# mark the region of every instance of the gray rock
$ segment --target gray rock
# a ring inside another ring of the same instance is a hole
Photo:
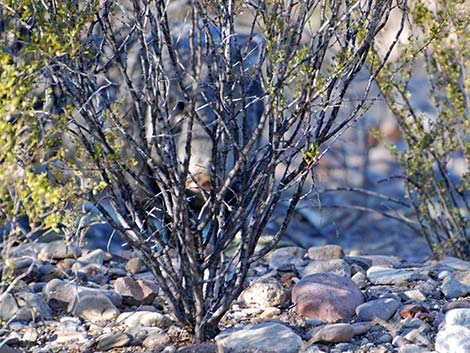
[[[309,346],[304,352],[305,353],[325,353],[327,352],[321,349],[321,348],[316,345],[311,345],[313,346]]]
[[[459,308],[463,308],[470,309],[470,302],[464,301],[454,301],[456,302],[451,302],[443,304],[441,310],[442,308],[442,312],[445,313],[451,310]]]
[[[23,350],[10,347],[8,344],[2,344],[2,346],[0,348],[0,353],[21,353],[25,352]]]
[[[362,293],[350,279],[330,273],[321,273],[310,275],[305,277],[296,284],[292,290],[292,300],[297,314],[304,317],[316,318],[326,323],[342,322],[346,322],[350,321],[357,306],[363,303],[364,299]]]
[[[403,327],[410,328],[414,328],[428,325],[422,320],[414,317],[407,317],[406,319],[402,320],[402,323]]]
[[[385,333],[379,337],[374,341],[379,344],[388,343],[392,342],[393,338],[389,333]]]
[[[428,279],[428,280],[424,282],[422,281],[418,282],[414,288],[415,289],[422,293],[426,298],[426,300],[429,300],[430,298],[439,299],[441,298],[441,294],[438,282],[432,279]],[[417,296],[415,300],[419,301]]]
[[[452,271],[447,270],[443,270],[439,272],[437,277],[439,280],[443,280],[447,277],[448,277],[452,276],[454,272]]]
[[[458,280],[458,281],[467,285],[470,285],[470,271],[456,271],[454,274],[454,278]]]
[[[304,277],[316,273],[321,273],[326,272],[333,273],[337,275],[349,278],[351,277],[351,269],[349,265],[342,259],[336,258],[329,260],[323,260],[313,261],[308,264],[301,272],[302,277]]]
[[[33,263],[33,261],[31,257],[23,257],[19,256],[12,259],[8,260],[8,267],[13,270],[13,271],[12,275],[16,275],[20,272],[25,272],[29,266]],[[4,268],[2,267],[6,265],[2,263],[0,265],[0,270]]]
[[[411,270],[399,269],[395,269],[386,267],[378,266],[371,266],[367,271],[367,276],[372,283],[377,285],[381,284],[386,285],[393,285],[405,283],[410,281],[421,280],[427,280],[430,278],[425,275]]]
[[[420,327],[412,329],[404,335],[404,339],[408,342],[413,343],[429,346],[431,345],[431,342],[427,334],[427,332],[429,328],[429,326],[425,325],[421,325]]]
[[[59,327],[64,329],[68,329],[77,331],[78,330],[82,327],[81,325],[81,321],[79,318],[73,317],[65,316],[60,318],[60,323]]]
[[[46,300],[54,307],[58,307],[65,308],[73,299],[77,291],[77,287],[80,287],[74,282],[68,282],[57,279],[52,279],[54,280],[49,281],[43,289],[43,294]]]
[[[114,305],[119,306],[122,304],[122,299],[119,294],[112,290],[102,290],[81,286],[74,282],[63,281],[57,279],[53,279],[44,287],[42,292],[46,300],[51,306],[61,308],[66,308],[74,299],[78,295],[91,294],[95,294],[97,293],[106,295],[111,300]]]
[[[96,283],[105,283],[109,282],[109,278],[107,278],[104,274],[104,267],[99,265],[93,264],[87,264],[83,266],[79,265],[75,267],[77,267],[77,274],[81,274],[85,275],[88,280],[88,281],[92,281]]]
[[[62,317],[60,320],[60,324],[54,332],[54,334],[56,337],[55,343],[59,345],[62,344],[68,344],[72,343],[85,344],[89,343],[89,339],[85,328],[81,324],[80,319],[72,317]]]
[[[47,283],[43,282],[31,282],[29,285],[30,288],[33,293],[42,293],[42,291],[44,287]]]
[[[356,264],[351,264],[345,260],[344,261],[350,266],[351,270],[351,275],[353,275],[357,273],[364,273],[365,275],[365,270],[360,266]]]
[[[470,353],[470,329],[463,326],[457,325],[447,325],[439,331],[436,337],[435,344],[435,350],[440,353]]]
[[[446,325],[458,325],[466,327],[466,328],[470,329],[470,309],[468,308],[457,308],[455,309],[449,310],[445,315],[445,321]]]
[[[12,323],[8,325],[9,331],[3,330],[2,331],[2,337],[2,341],[0,342],[12,345],[17,345],[20,343],[21,337],[19,332],[18,331],[25,329],[26,326],[17,322],[12,322]]]
[[[15,295],[18,305],[19,309],[17,313],[17,319],[27,321],[35,319],[47,319],[51,317],[51,311],[44,298],[42,294],[38,293],[35,294],[27,292],[21,292]]]
[[[329,352],[333,353],[336,352],[340,353],[347,352],[352,352],[356,351],[357,346],[351,343],[346,343],[342,342],[344,343],[339,343],[334,345],[334,348]]]
[[[351,325],[347,323],[339,323],[335,324],[329,324],[314,328],[305,334],[309,339],[308,343],[310,344],[319,342],[332,343],[349,342],[354,335],[355,331]]]
[[[158,351],[162,348],[166,346],[170,343],[170,339],[169,335],[163,332],[159,333],[156,333],[152,334],[145,338],[142,344],[147,350],[154,352],[154,351]]]
[[[356,322],[352,324],[351,325],[354,331],[354,335],[362,335],[368,332],[374,325],[374,323],[372,322]]]
[[[206,343],[202,343],[204,344],[195,344],[179,348],[176,353],[218,353],[218,348],[216,344]]]
[[[401,336],[399,335],[394,337],[391,343],[394,347],[401,347],[408,344],[410,342],[406,342],[404,338]]]
[[[97,346],[97,350],[105,351],[109,350],[113,348],[124,347],[128,346],[130,344],[131,340],[130,336],[123,332],[112,332],[100,336],[97,340],[98,341]]]
[[[356,272],[351,278],[351,279],[360,289],[364,289],[367,287],[366,276],[365,274],[361,272]]]
[[[59,260],[56,265],[58,269],[64,272],[66,272],[72,270],[73,267],[77,261],[75,259],[67,258],[65,259]]]
[[[323,324],[321,321],[315,318],[305,318],[304,324],[304,328],[310,328],[319,326]]]
[[[13,295],[9,293],[6,293],[2,295],[0,302],[0,318],[3,320],[10,320],[16,313],[18,309],[18,306],[15,299]]]
[[[14,294],[8,293],[3,294],[0,301],[0,317],[4,320],[22,321],[27,322],[34,320],[48,319],[51,315],[51,311],[42,294],[36,294],[26,291],[21,291]]]
[[[259,316],[262,319],[266,321],[269,319],[271,319],[277,317],[281,314],[281,309],[280,309],[277,307],[266,307],[263,311]]]
[[[426,348],[422,346],[415,344],[404,344],[398,349],[398,353],[423,353],[428,352]]]
[[[123,331],[131,336],[131,337],[139,342],[143,342],[147,337],[154,335],[162,334],[166,334],[165,330],[159,327],[153,326],[144,326],[138,325],[140,326],[126,327],[122,327],[126,329]]]
[[[274,250],[270,256],[269,265],[270,269],[275,269],[283,268],[287,266],[291,266],[293,265],[297,268],[303,267],[304,263],[303,257],[304,257],[306,252],[305,249],[298,247],[285,247]]]
[[[250,307],[248,308],[244,308],[239,311],[240,315],[239,318],[247,317],[251,317],[260,315],[264,310],[264,308]]]
[[[392,298],[381,298],[369,301],[358,306],[355,311],[357,316],[357,321],[373,321],[378,319],[386,321],[390,319],[396,312],[400,305],[399,301]]]
[[[60,270],[57,266],[50,264],[45,264],[39,267],[36,280],[40,282],[48,282],[53,279],[55,278],[62,279],[65,275],[64,271]]]
[[[165,328],[172,324],[172,320],[168,316],[158,312],[148,311],[137,311],[135,312],[127,312],[120,314],[116,321],[123,324],[128,327],[147,326],[156,326],[160,327]]]
[[[133,275],[132,278],[134,278],[136,280],[146,280],[151,281],[155,279],[155,278],[152,272],[148,271],[144,271]]]
[[[414,289],[406,291],[405,290],[404,295],[409,299],[418,302],[422,302],[426,301],[427,297],[421,290],[417,289]]]
[[[242,353],[250,352],[268,353],[298,353],[302,347],[303,343],[301,338],[289,328],[279,323],[274,323],[268,322],[263,324],[249,325],[241,329],[231,329],[225,330],[216,336],[215,340],[219,348],[219,352]]]
[[[240,298],[244,304],[249,305],[255,305],[263,307],[276,307],[283,306],[287,298],[286,292],[281,284],[276,280],[270,277],[270,279],[255,281],[247,288],[241,293]]]
[[[312,260],[316,261],[317,260],[321,260],[340,259],[344,258],[344,252],[341,246],[337,245],[325,245],[323,246],[316,246],[308,248],[308,257]]]
[[[56,241],[49,243],[43,247],[38,256],[40,260],[45,261],[55,260],[59,260],[67,258],[77,258],[81,256],[82,252],[80,248],[74,245],[70,244],[66,244],[62,241]]]
[[[356,265],[360,266],[363,270],[367,270],[368,268],[372,266],[372,260],[368,258],[359,256],[345,256],[344,259],[350,266],[355,265]]]
[[[107,296],[99,292],[94,293],[86,292],[82,294],[78,293],[70,303],[67,309],[69,312],[93,323],[98,323],[113,320],[118,316],[120,312]]]
[[[468,295],[470,292],[470,286],[462,283],[454,278],[448,277],[446,278],[445,278],[440,288],[446,299],[450,299],[462,297]]]
[[[371,266],[378,266],[391,268],[395,268],[401,266],[402,261],[399,257],[395,256],[379,255],[364,255],[360,257],[362,257],[372,261]]]
[[[79,262],[86,264],[90,264],[103,265],[104,261],[105,254],[103,250],[101,249],[96,249],[89,252],[85,255],[83,255],[79,258],[78,259]]]
[[[458,271],[470,271],[470,262],[459,259],[454,257],[449,256],[438,262],[442,265],[450,267],[451,268]]]
[[[136,274],[142,272],[142,271],[144,267],[144,262],[138,257],[134,257],[129,260],[128,261],[125,266],[126,271],[132,274]]]

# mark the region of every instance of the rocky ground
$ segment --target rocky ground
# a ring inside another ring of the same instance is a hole
[[[253,266],[244,291],[221,322],[221,332],[213,341],[194,346],[184,329],[176,325],[170,313],[165,312],[159,289],[144,264],[129,251],[111,254],[99,249],[83,251],[75,247],[66,247],[59,241],[20,247],[15,252],[16,259],[12,264],[17,281],[14,289],[1,297],[0,308],[2,323],[0,330],[0,352],[87,352],[102,351],[125,352],[307,352],[395,352],[406,353],[441,352],[470,352],[470,263],[451,257],[438,261],[432,260],[418,263],[408,262],[397,256],[345,254],[340,245],[321,245],[305,249],[294,246],[279,248]]]
[[[181,352],[284,353],[305,352],[312,353],[331,352],[470,353],[470,263],[451,257],[430,261],[428,245],[403,223],[383,216],[383,212],[391,212],[398,217],[407,216],[406,209],[384,199],[373,199],[348,192],[348,196],[320,191],[333,187],[367,189],[392,197],[403,197],[403,188],[390,177],[387,184],[380,181],[398,171],[383,146],[370,146],[367,141],[367,128],[350,131],[353,136],[343,136],[329,155],[335,157],[318,165],[316,179],[318,194],[302,204],[288,230],[283,245],[253,266],[242,294],[221,322],[221,332],[213,341],[194,346],[187,331],[175,324],[170,312],[166,312],[159,288],[143,263],[130,251],[122,249],[115,239],[108,245],[109,227],[96,227],[90,237],[88,250],[65,246],[59,242],[27,244],[14,250],[15,261],[0,266],[13,271],[14,289],[0,296],[0,352]],[[266,230],[267,235],[276,231],[278,225],[275,217]]]

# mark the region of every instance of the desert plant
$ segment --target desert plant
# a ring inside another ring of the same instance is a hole
[[[436,256],[451,255],[470,260],[470,241],[469,224],[470,218],[469,189],[470,175],[468,169],[470,158],[469,122],[470,110],[470,78],[469,74],[470,62],[470,8],[464,2],[451,0],[427,2],[417,0],[410,2],[410,10],[408,14],[409,36],[407,45],[400,49],[400,55],[396,62],[387,64],[386,69],[379,74],[378,81],[388,105],[396,117],[406,143],[406,149],[394,148],[394,154],[399,160],[405,171],[406,194],[413,207],[423,233]],[[418,105],[416,97],[421,96],[426,92],[427,106]]]
[[[15,255],[13,250],[19,245],[32,242],[51,232],[65,233],[67,239],[72,238],[77,218],[77,213],[83,200],[79,196],[79,188],[73,173],[67,173],[60,167],[64,154],[64,149],[61,145],[61,135],[56,132],[62,128],[60,119],[56,119],[57,113],[50,101],[51,94],[46,88],[44,70],[49,60],[63,52],[70,52],[70,43],[79,43],[71,26],[78,26],[87,21],[86,17],[67,20],[63,5],[56,7],[57,17],[52,21],[46,20],[49,12],[41,7],[37,7],[34,1],[8,1],[0,3],[0,134],[1,138],[0,161],[0,294],[8,292],[23,275],[14,274]],[[60,18],[65,19],[60,30],[56,26]],[[62,36],[59,31],[67,34]]]
[[[41,75],[47,82],[45,90],[59,113],[53,117],[65,150],[56,164],[79,179],[79,194],[92,201],[106,219],[145,261],[155,276],[177,321],[188,327],[199,341],[215,335],[219,321],[240,293],[250,265],[273,249],[288,225],[298,202],[305,194],[305,183],[329,141],[334,140],[368,108],[369,91],[396,41],[392,41],[386,55],[365,70],[366,58],[394,5],[391,0],[342,2],[332,1],[219,1],[192,1],[181,22],[175,20],[166,1],[132,1],[63,3],[57,7],[31,1],[2,7],[7,16],[19,17],[29,26],[25,52],[16,54],[28,55],[33,45],[41,56]],[[270,242],[260,249],[256,248],[263,230],[281,200],[290,204],[279,229]],[[61,50],[39,45],[43,34],[34,23],[47,20],[61,33],[53,39],[64,46]],[[358,73],[367,76],[358,98],[348,101],[348,94]],[[250,19],[242,35],[238,33],[237,19]],[[5,120],[5,129],[16,124]],[[224,251],[232,246],[230,255]]]

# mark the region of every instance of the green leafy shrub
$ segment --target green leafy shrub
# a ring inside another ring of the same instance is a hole
[[[404,150],[395,149],[394,153],[405,170],[405,181],[407,197],[411,202],[423,233],[436,256],[448,254],[470,260],[470,175],[469,170],[470,148],[470,7],[463,1],[447,0],[430,2],[420,1],[410,1],[410,10],[408,14],[410,30],[407,47],[402,48],[399,59],[393,63],[389,63],[379,76],[378,81],[389,107],[396,117],[407,146]],[[426,91],[430,106],[425,109],[416,105],[415,97],[422,94]]]
[[[37,239],[38,234],[46,235],[51,232],[64,234],[71,238],[75,230],[80,209],[82,191],[78,181],[80,173],[72,168],[64,168],[66,164],[67,147],[63,143],[61,131],[63,130],[67,107],[63,106],[60,113],[52,100],[52,88],[48,86],[48,78],[45,74],[50,66],[55,65],[57,57],[73,57],[79,49],[80,37],[79,28],[88,21],[87,17],[70,17],[70,3],[59,4],[53,9],[39,5],[34,1],[3,1],[0,6],[0,134],[2,143],[0,153],[0,235],[2,239],[0,250],[0,263],[10,264],[12,255],[11,251],[14,246]],[[12,282],[10,266],[3,266],[0,293]]]

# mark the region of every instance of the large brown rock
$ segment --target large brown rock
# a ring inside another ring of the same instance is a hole
[[[299,315],[305,317],[318,319],[326,323],[346,322],[350,321],[354,314],[356,307],[365,301],[361,292],[353,281],[347,278],[330,273],[317,273],[305,277],[296,284],[292,291],[292,300],[295,306],[295,312]]]

